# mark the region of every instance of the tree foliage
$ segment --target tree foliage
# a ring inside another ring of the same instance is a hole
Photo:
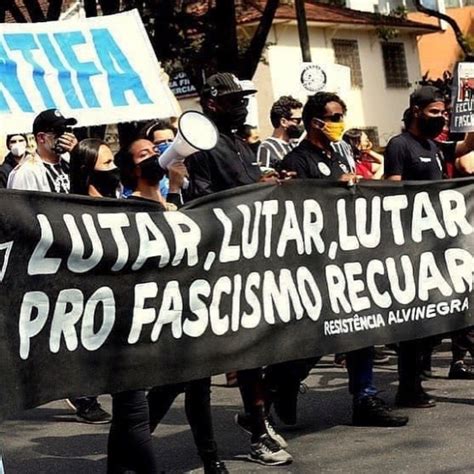
[[[273,19],[280,2],[279,0],[267,0],[263,6],[257,0],[84,0],[84,8],[88,17],[113,13],[138,8],[156,53],[164,68],[171,75],[184,70],[198,89],[202,86],[203,78],[219,70],[233,72],[242,78],[249,79],[253,76],[260,60]],[[16,22],[32,21],[36,22],[57,20],[62,9],[71,3],[67,0],[0,0],[0,21],[4,21],[5,13],[9,12]],[[237,26],[239,16],[250,9],[261,11],[261,21],[250,38],[239,34]]]

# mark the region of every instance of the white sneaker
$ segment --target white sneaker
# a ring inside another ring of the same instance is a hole
[[[289,446],[285,439],[281,435],[277,433],[274,427],[273,428],[272,420],[266,417],[264,421],[265,423],[266,430],[271,439],[277,443],[281,448],[285,449]],[[249,416],[245,414],[240,413],[235,415],[234,420],[237,425],[245,432],[250,435],[252,434]]]
[[[249,458],[252,462],[257,462],[264,465],[273,466],[282,465],[291,463],[293,459],[291,455],[279,446],[276,442],[272,440],[268,434],[264,434],[259,438],[258,442],[251,444],[251,450]]]
[[[270,418],[265,418],[265,424],[267,432],[272,440],[276,442],[281,448],[285,449],[288,447],[288,443],[286,441],[283,437],[283,436],[276,432],[275,428],[274,427]]]

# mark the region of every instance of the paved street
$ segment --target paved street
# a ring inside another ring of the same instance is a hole
[[[347,390],[347,379],[345,370],[334,367],[331,357],[325,357],[307,380],[308,391],[300,397],[299,424],[296,429],[280,429],[289,442],[289,450],[296,460],[292,465],[281,468],[268,468],[246,461],[245,457],[249,444],[248,437],[233,424],[233,416],[241,407],[238,390],[223,387],[224,377],[220,376],[213,380],[213,410],[216,434],[222,456],[231,472],[364,473],[474,473],[472,442],[474,431],[474,382],[448,380],[449,348],[446,342],[434,357],[434,378],[424,383],[425,387],[438,399],[438,407],[427,410],[404,410],[411,418],[409,425],[403,428],[359,428],[350,426],[351,402]],[[105,472],[108,426],[94,426],[77,423],[64,402],[54,402],[40,408],[26,412],[20,418],[0,424],[0,445],[3,449],[6,474],[41,474],[45,473],[90,474]],[[160,468],[164,472],[201,472],[200,464],[184,414],[181,396],[153,436]],[[396,359],[392,356],[391,364],[377,370],[376,381],[385,399],[393,403],[396,386]],[[104,395],[101,399],[106,409],[110,409],[110,397]]]

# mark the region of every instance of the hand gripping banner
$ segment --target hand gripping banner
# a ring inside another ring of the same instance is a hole
[[[17,411],[63,397],[109,393],[195,379],[224,372],[421,337],[453,331],[474,324],[472,306],[474,179],[407,183],[365,182],[349,188],[343,183],[292,181],[279,186],[252,185],[202,198],[175,212],[158,212],[154,203],[2,190],[0,196],[0,415],[3,419]]]

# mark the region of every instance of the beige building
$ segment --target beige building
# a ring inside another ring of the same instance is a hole
[[[400,131],[402,115],[408,104],[408,96],[422,77],[418,55],[417,36],[438,31],[438,27],[397,18],[310,2],[306,2],[306,14],[308,22],[312,59],[313,63],[345,65],[351,67],[351,87],[341,93],[348,106],[347,126],[365,128],[384,146],[391,137]],[[297,88],[302,63],[294,8],[288,4],[279,7],[268,41],[270,45],[265,54],[265,62],[261,62],[253,79],[258,89],[259,124],[263,137],[271,133],[269,114],[270,106],[280,95],[291,93],[297,95],[304,101],[306,96],[303,90]],[[258,17],[256,13],[250,13],[241,20],[241,27],[252,30]],[[393,34],[397,29],[398,37],[386,41],[380,36]]]
[[[312,62],[326,66],[333,64],[349,66],[351,70],[351,84],[346,89],[338,91],[348,106],[347,126],[366,129],[374,142],[384,146],[392,136],[400,132],[402,115],[408,104],[408,97],[422,76],[418,52],[418,38],[439,31],[439,25],[429,25],[400,18],[319,3],[307,0],[305,5],[310,39]],[[263,138],[270,135],[273,130],[268,115],[272,104],[281,95],[292,94],[304,102],[308,93],[299,85],[302,62],[295,11],[292,2],[283,2],[278,9],[267,41],[268,47],[253,79],[257,89],[258,123]],[[251,38],[261,15],[260,10],[248,8],[239,20],[239,27],[244,35]],[[199,106],[196,98],[180,100],[183,109],[195,109]],[[359,0],[361,8],[366,0]],[[332,90],[329,81],[326,90]],[[394,36],[387,40],[382,38],[388,36]],[[260,0],[262,9],[265,2]]]

